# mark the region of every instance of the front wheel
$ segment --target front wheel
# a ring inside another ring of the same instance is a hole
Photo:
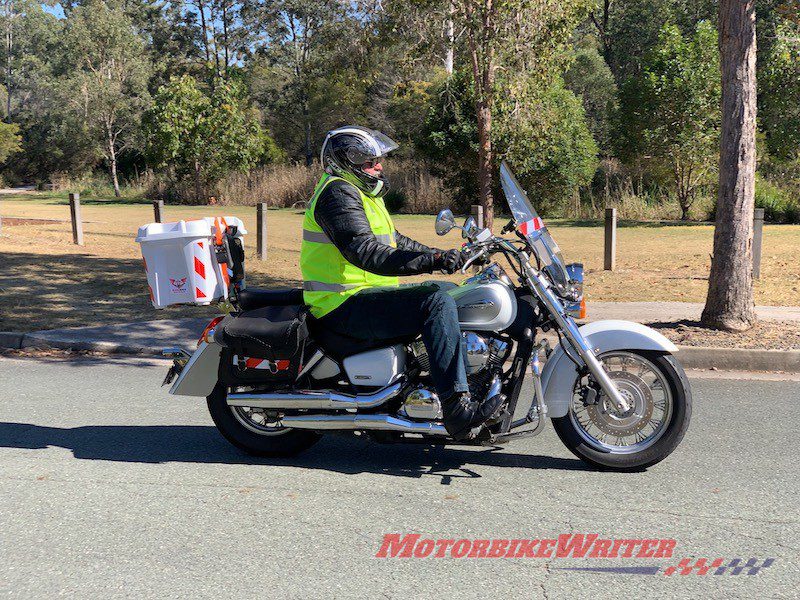
[[[266,457],[287,457],[297,455],[314,445],[322,437],[315,432],[286,428],[276,423],[264,409],[241,407],[235,407],[227,405],[227,387],[219,383],[207,398],[207,404],[211,417],[219,431],[230,443],[252,455]]]
[[[630,409],[623,413],[618,412],[603,392],[596,395],[585,393],[587,380],[577,379],[568,415],[552,419],[556,433],[569,450],[586,462],[597,467],[622,471],[640,470],[662,461],[676,448],[683,438],[688,427],[691,415],[691,392],[686,375],[679,363],[670,355],[648,351],[629,350],[608,352],[598,357],[611,378],[630,405]]]

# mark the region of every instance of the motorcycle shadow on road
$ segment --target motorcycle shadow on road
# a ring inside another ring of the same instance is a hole
[[[441,476],[443,484],[448,484],[455,478],[480,478],[481,467],[506,467],[551,470],[593,470],[579,460],[513,452],[507,447],[481,447],[437,446],[418,444],[380,444],[347,436],[327,436],[307,452],[292,458],[260,458],[246,455],[228,444],[212,426],[194,425],[103,425],[68,428],[49,427],[26,423],[0,422],[0,448],[43,449],[53,446],[70,450],[76,459],[157,464],[163,463],[258,464],[323,470],[344,474],[372,473],[403,477]]]

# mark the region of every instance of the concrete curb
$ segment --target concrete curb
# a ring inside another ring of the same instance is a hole
[[[20,349],[24,335],[23,333],[13,332],[0,332],[0,348]]]
[[[28,334],[21,338],[21,344],[16,348],[77,350],[84,351],[92,351],[107,354],[117,354],[140,355],[161,356],[162,348],[152,348],[133,346],[104,341],[81,341],[66,339],[61,340],[59,339],[40,338],[33,334]],[[0,347],[2,347],[2,340],[0,340]]]
[[[779,371],[793,373],[800,372],[800,350],[780,350],[704,347],[680,346],[678,356],[680,362],[684,368],[698,368],[703,369],[714,368],[722,370],[760,371]]]
[[[679,346],[678,358],[683,367],[689,369],[710,369],[748,371],[780,371],[790,373],[800,373],[800,350],[778,350],[706,347]],[[11,332],[0,332],[0,348],[58,349],[91,351],[109,354],[119,354],[157,356],[161,355],[161,348],[126,345],[105,341],[80,341],[73,339],[55,339],[51,337],[39,337],[35,334],[26,334]]]

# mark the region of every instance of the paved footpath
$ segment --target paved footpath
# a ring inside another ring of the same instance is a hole
[[[93,349],[112,352],[119,351],[159,355],[162,348],[173,346],[193,348],[199,335],[215,313],[211,307],[207,318],[164,320],[91,327],[61,329],[33,332],[22,337],[22,346],[48,345],[78,349]],[[621,319],[644,323],[664,321],[689,320],[699,320],[703,304],[672,302],[649,302],[623,303],[589,302],[589,320]],[[759,318],[767,320],[800,321],[800,307],[766,307],[757,307]],[[15,341],[19,344],[21,336],[17,336]],[[3,339],[0,333],[0,347]]]
[[[218,436],[200,399],[170,397],[159,385],[166,366],[138,356],[64,362],[53,359],[0,359],[0,596],[27,600],[63,596],[75,598],[550,598],[796,598],[800,582],[800,509],[796,441],[798,381],[711,379],[693,379],[695,401],[692,425],[682,446],[667,460],[644,473],[621,474],[590,471],[564,449],[549,426],[541,436],[495,449],[383,446],[348,437],[328,437],[304,455],[292,459],[261,460],[242,455]],[[435,538],[547,538],[566,533],[595,533],[607,538],[674,538],[677,545],[673,559],[375,559],[384,533],[416,533]],[[756,575],[664,575],[664,569],[683,559],[776,558],[773,564]],[[566,568],[646,566],[662,567],[657,575],[578,571]]]

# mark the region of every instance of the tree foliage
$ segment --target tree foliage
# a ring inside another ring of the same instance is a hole
[[[144,44],[134,29],[131,21],[122,9],[112,8],[98,0],[90,0],[87,4],[73,8],[65,30],[63,63],[61,67],[65,76],[59,83],[59,92],[63,105],[84,128],[85,132],[109,166],[115,193],[120,195],[117,167],[120,153],[139,145],[141,116],[150,101],[147,85],[151,67],[144,57]]]
[[[577,191],[597,207],[589,180],[598,154],[603,160],[594,182],[605,181],[604,200],[612,203],[625,189],[648,194],[649,205],[678,196],[686,213],[694,195],[713,196],[715,122],[707,120],[708,110],[719,112],[710,84],[716,65],[712,30],[698,47],[698,23],[715,21],[719,0],[355,0],[192,0],[182,3],[157,0],[70,0],[60,3],[64,15],[32,0],[0,0],[0,25],[6,43],[0,43],[0,118],[19,127],[21,149],[3,164],[2,174],[9,182],[36,182],[106,170],[125,183],[147,168],[155,171],[156,192],[172,185],[175,195],[208,196],[210,187],[228,172],[279,159],[313,164],[326,130],[344,123],[361,123],[385,131],[403,143],[399,155],[418,160],[415,167],[446,177],[458,202],[472,204],[498,190],[494,174],[501,159],[509,160],[531,190],[552,210],[572,207]],[[800,186],[796,165],[800,142],[796,96],[799,92],[797,0],[761,0],[758,9],[759,115],[765,150],[759,163],[763,180],[789,199]],[[152,117],[169,98],[155,94],[187,75],[209,107],[226,93],[235,96],[235,114],[245,138],[233,147],[196,148],[191,138],[179,152],[169,145],[177,139],[161,132],[144,145],[146,131],[154,135]],[[192,158],[208,153],[197,175]]]
[[[719,112],[720,90],[716,31],[710,23],[701,20],[693,34],[684,36],[676,25],[666,25],[662,28],[656,48],[647,55],[643,62],[641,75],[629,79],[623,87],[620,112],[625,116],[620,129],[618,154],[630,161],[643,158],[651,162],[671,179],[682,211],[682,218],[687,219],[699,186],[708,181],[715,164],[719,139]]]
[[[581,101],[557,79],[540,89],[535,78],[527,86],[525,97],[518,89],[511,102],[505,99],[498,102],[496,132],[497,154],[511,163],[520,179],[545,212],[571,196],[574,190],[590,182],[596,166],[598,149],[587,126]],[[462,206],[470,203],[477,193],[478,185],[474,164],[478,153],[476,124],[472,114],[474,93],[468,73],[456,72],[453,78],[443,82],[431,95],[436,99],[426,121],[426,137],[421,149],[437,163],[441,173],[458,193],[457,198]]]
[[[18,152],[21,148],[21,137],[19,134],[19,128],[16,124],[0,123],[0,163],[2,163],[10,156]]]
[[[157,166],[167,168],[176,181],[192,181],[196,201],[203,199],[205,190],[232,170],[245,171],[258,163],[276,159],[280,154],[271,138],[263,131],[254,115],[245,108],[241,86],[233,82],[218,84],[210,94],[205,93],[191,76],[185,75],[161,87],[155,96],[153,105],[146,116],[149,155]]]
[[[564,76],[566,87],[582,100],[588,127],[603,156],[613,155],[613,136],[612,127],[618,108],[618,89],[613,74],[591,38],[575,50],[573,59]]]
[[[762,104],[760,114],[760,121],[766,135],[767,146],[771,154],[782,160],[800,159],[800,24],[786,23],[776,28],[776,38],[770,48],[768,58],[764,63],[764,68],[761,75],[761,90]]]

